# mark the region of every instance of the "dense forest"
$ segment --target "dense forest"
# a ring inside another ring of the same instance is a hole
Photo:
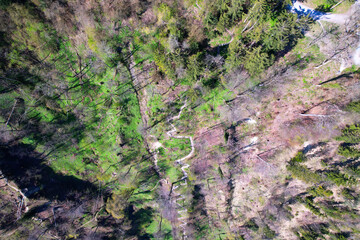
[[[308,0],[303,3],[319,11],[346,19],[345,24],[320,21],[292,10],[292,0],[105,0],[62,0],[58,1],[30,0],[0,0],[0,233],[0,239],[354,239],[360,238],[359,166],[360,150],[360,94],[360,68],[352,63],[353,53],[359,43],[358,30],[360,15],[354,0]]]

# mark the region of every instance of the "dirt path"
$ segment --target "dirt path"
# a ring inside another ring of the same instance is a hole
[[[175,120],[178,120],[181,116],[183,109],[187,106],[187,102],[186,100],[184,104],[180,109],[178,115],[174,116],[168,120],[168,123],[172,126],[172,130],[168,131],[167,135],[172,138],[183,139],[189,139],[191,144],[191,150],[189,154],[179,159],[175,160],[175,163],[180,165],[183,176],[178,182],[185,181],[181,183],[180,184],[173,187],[171,192],[174,194],[175,198],[174,203],[175,201],[175,205],[179,207],[178,211],[177,212],[180,217],[177,219],[181,222],[180,227],[182,228],[183,238],[183,239],[187,239],[188,237],[186,231],[187,222],[188,216],[187,217],[188,210],[184,205],[184,204],[179,203],[180,201],[185,199],[186,198],[182,194],[178,194],[176,191],[179,187],[188,185],[187,184],[188,173],[187,175],[186,169],[190,167],[190,166],[191,165],[182,163],[187,159],[193,156],[193,155],[195,151],[194,142],[192,136],[187,136],[173,135],[176,134],[177,130],[173,123],[171,123]]]
[[[225,28],[228,33],[231,37],[231,40],[230,38],[229,42],[221,44],[215,47],[221,47],[227,45],[229,45],[234,39],[234,33],[230,31],[226,28]]]
[[[298,15],[302,15],[306,16],[307,15],[313,19],[317,21],[325,21],[342,25],[344,25],[348,20],[351,16],[353,12],[355,7],[359,4],[359,1],[355,2],[353,6],[351,7],[347,13],[343,14],[336,14],[323,12],[315,10],[307,6],[300,2],[296,1],[293,5],[291,9],[291,11],[297,13]]]
[[[303,15],[304,16],[308,15],[311,18],[317,21],[321,21],[321,20],[334,23],[341,24],[341,25],[345,24],[345,23],[349,16],[346,14],[334,14],[317,11],[297,1],[293,5],[291,10],[299,15]]]
[[[177,218],[181,224],[179,225],[182,229],[182,239],[187,239],[188,237],[186,231],[186,227],[188,223],[188,215],[187,217],[188,209],[184,205],[179,202],[186,199],[185,196],[177,192],[176,190],[183,186],[187,187],[187,182],[188,174],[186,170],[191,166],[183,162],[193,156],[194,152],[195,152],[194,141],[192,136],[186,136],[176,135],[177,129],[174,125],[173,122],[181,117],[182,112],[187,105],[187,100],[184,104],[180,109],[178,115],[172,117],[167,121],[171,126],[173,128],[165,133],[171,138],[182,139],[189,139],[191,144],[191,149],[190,153],[183,157],[174,161],[175,163],[180,165],[183,176],[177,181],[171,185],[170,196],[172,195],[174,200],[174,205],[178,208],[177,212],[179,217]],[[151,144],[152,148],[155,168],[159,169],[158,164],[157,166],[158,160],[158,148],[162,147],[162,144],[159,142],[154,142]],[[169,182],[163,178],[158,181],[155,187],[150,190],[151,191],[155,190],[161,180],[167,183]],[[155,137],[156,136],[150,136]]]
[[[178,208],[177,212],[179,216],[178,219],[181,223],[180,226],[182,229],[183,239],[187,239],[186,227],[188,223],[188,215],[187,217],[188,209],[184,205],[179,203],[182,200],[187,199],[183,195],[176,192],[176,190],[181,186],[187,186],[187,181],[188,175],[186,171],[190,166],[189,164],[184,164],[183,162],[194,154],[195,150],[194,143],[192,136],[184,136],[176,135],[177,130],[173,123],[174,121],[179,119],[184,109],[187,105],[186,99],[184,105],[180,109],[178,115],[171,117],[168,121],[172,128],[173,129],[165,133],[171,138],[184,139],[189,139],[191,144],[191,149],[190,153],[183,157],[179,159],[175,160],[175,163],[180,165],[183,176],[175,183],[181,183],[175,186],[172,184],[171,194],[173,194],[175,206],[179,207]],[[152,191],[156,189],[160,182],[165,180],[163,175],[160,170],[158,164],[158,149],[163,145],[157,141],[156,142],[148,141],[148,137],[152,137],[157,138],[153,136],[148,136],[146,129],[148,128],[149,117],[146,113],[147,108],[146,101],[141,98],[146,97],[146,92],[145,88],[140,87],[140,90],[137,90],[136,86],[142,86],[144,80],[142,74],[137,74],[135,71],[135,62],[132,56],[128,69],[130,73],[132,80],[132,86],[138,100],[142,121],[144,125],[145,131],[144,142],[147,150],[152,159],[154,166],[155,171],[157,172],[161,179],[158,182],[150,191]]]

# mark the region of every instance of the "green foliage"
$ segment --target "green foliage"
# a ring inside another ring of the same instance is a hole
[[[228,0],[224,1],[218,0],[216,1],[206,1],[205,3],[206,11],[204,21],[206,27],[211,30],[215,28],[219,31],[223,31],[227,28],[232,26],[236,21],[238,21],[243,14],[244,7],[246,7],[245,3],[241,1]]]
[[[201,57],[202,57],[202,55],[199,51],[199,53],[189,56],[187,64],[187,77],[188,83],[192,84],[197,81],[200,75],[201,74],[202,74],[203,69]]]
[[[170,79],[174,79],[176,78],[175,71],[171,63],[171,59],[165,53],[165,49],[159,44],[154,44],[152,48],[152,52],[154,61],[158,67],[160,71],[166,74],[166,76],[170,78]]]
[[[359,113],[360,111],[360,101],[353,101],[355,102],[351,102],[346,106],[345,110],[346,108],[346,111],[355,112]]]
[[[342,134],[340,136],[336,138],[336,140],[341,141],[343,141],[347,143],[356,143],[360,142],[360,125],[356,124],[348,126],[346,128],[342,130]]]
[[[343,227],[347,227],[347,222],[357,221],[358,215],[354,207],[357,202],[358,194],[349,188],[339,187],[342,186],[351,186],[356,187],[358,183],[354,176],[359,176],[360,174],[357,164],[353,159],[358,157],[358,150],[354,146],[358,144],[358,125],[347,126],[342,132],[342,135],[336,139],[346,142],[339,145],[338,153],[348,158],[352,158],[344,162],[344,165],[331,164],[329,159],[326,164],[322,165],[323,169],[315,173],[303,165],[302,163],[306,161],[306,156],[300,152],[293,158],[290,161],[287,168],[292,174],[292,175],[305,182],[312,185],[304,192],[295,198],[301,203],[311,212],[321,218],[324,224],[316,225],[318,224],[305,225],[295,232],[299,239],[346,239],[347,234],[342,234]],[[345,198],[345,203],[333,201],[333,192],[323,187],[328,185],[332,182],[338,186],[330,185]]]
[[[243,67],[252,75],[258,75],[271,65],[283,50],[294,44],[301,35],[302,26],[296,16],[286,12],[287,0],[251,1],[224,0],[208,1],[192,1],[193,5],[201,5],[195,19],[182,1],[125,3],[124,12],[107,8],[123,9],[116,4],[123,1],[107,2],[94,1],[75,10],[77,2],[65,1],[59,5],[50,1],[10,1],[2,0],[0,4],[5,32],[1,31],[1,74],[5,80],[1,79],[0,116],[4,123],[17,102],[7,127],[12,129],[18,140],[33,146],[46,157],[44,161],[57,172],[98,183],[112,193],[107,200],[105,208],[114,218],[122,219],[126,229],[127,221],[131,222],[125,234],[137,235],[139,239],[153,238],[152,234],[158,234],[158,215],[154,216],[154,198],[158,192],[147,190],[155,187],[159,178],[153,169],[142,133],[142,117],[140,111],[141,89],[154,90],[153,84],[159,84],[162,88],[169,83],[176,83],[165,88],[174,88],[179,84],[190,85],[179,90],[190,89],[184,94],[196,110],[185,111],[180,123],[191,135],[191,129],[210,121],[219,120],[221,108],[225,101],[234,98],[234,93],[222,85],[228,69]],[[185,139],[163,139],[164,135],[158,135],[163,147],[159,148],[159,168],[170,181],[176,181],[184,174],[173,164],[173,160],[186,155],[190,150],[190,142]],[[169,111],[162,96],[155,90],[148,104],[151,124],[159,128],[153,132],[166,132],[164,120]],[[297,155],[289,168],[295,176],[317,182],[322,179],[319,175],[300,165],[305,160],[303,155]],[[195,227],[201,228],[198,239],[206,239],[212,230],[203,214],[203,223],[195,222]],[[149,72],[149,79],[139,83],[129,70],[133,63],[137,64],[133,72],[143,74],[143,70]],[[205,57],[217,54],[226,59],[227,69],[220,62],[209,66]],[[167,234],[165,239],[171,239],[171,223],[164,219],[163,232]],[[267,226],[262,231],[266,238],[274,238],[276,233]],[[246,225],[255,232],[259,228],[252,218]],[[314,194],[329,194],[326,190],[313,189]],[[220,176],[225,175],[219,167]],[[121,23],[124,14],[125,25]],[[231,42],[228,49],[225,44]],[[201,83],[194,88],[196,82]]]
[[[235,32],[233,41],[230,43],[227,62],[230,69],[238,67],[241,65],[252,75],[257,75],[262,72],[271,65],[279,52],[285,49],[289,46],[293,46],[298,38],[302,36],[302,32],[306,27],[306,22],[302,19],[298,19],[295,15],[283,10],[286,6],[286,1],[275,3],[271,1],[254,1],[251,6],[247,6],[249,10],[242,18],[246,20],[240,23]]]
[[[175,12],[175,10],[166,4],[165,3],[161,3],[158,8],[157,7],[159,21],[163,21],[168,22],[170,21],[173,16],[174,18]]]
[[[301,163],[306,161],[306,159],[304,154],[301,150],[300,152],[298,152],[296,156],[290,160],[290,162],[297,163]]]
[[[351,173],[352,174],[359,178],[360,176],[360,170],[359,166],[353,165],[351,166],[350,166],[346,169],[349,170]]]
[[[255,222],[254,219],[252,219],[248,220],[245,224],[245,228],[246,227],[250,229],[255,232],[258,231],[259,227]]]
[[[56,31],[43,20],[39,10],[32,6],[13,4],[7,10],[16,29],[10,34],[12,43],[9,53],[9,65],[23,74],[17,76],[10,76],[16,81],[16,91],[23,92],[19,98],[24,106],[17,105],[13,114],[14,118],[10,123],[27,132],[26,143],[32,143],[37,146],[36,150],[48,154],[48,158],[57,160],[51,161],[51,167],[57,171],[82,178],[103,181],[107,183],[112,180],[112,173],[121,173],[123,167],[129,164],[139,164],[145,151],[142,143],[143,139],[138,130],[141,120],[138,101],[129,84],[129,73],[126,74],[127,69],[122,65],[124,58],[114,53],[104,60],[111,62],[110,66],[99,64],[102,60],[89,53],[85,45],[75,46],[65,37],[57,36]],[[133,35],[125,28],[107,42],[118,45],[117,41],[130,40]],[[88,40],[98,44],[99,39],[94,29],[89,29],[88,34]],[[21,118],[16,115],[21,109]],[[92,50],[96,52],[97,45]],[[23,120],[15,122],[16,118]],[[127,54],[126,48],[122,53]],[[115,188],[122,184],[118,183]]]
[[[315,224],[311,225],[307,225],[303,227],[297,232],[296,232],[300,240],[305,240],[324,239],[325,237],[324,235],[329,233],[329,231],[326,225],[324,224]]]
[[[296,31],[297,25],[296,15],[294,15],[289,13],[287,14],[284,13],[277,18],[270,20],[270,31],[268,31],[267,36],[263,36],[263,46],[266,51],[273,52],[277,52],[282,50],[286,48],[293,39],[293,38],[298,37],[302,34]]]
[[[316,187],[310,187],[312,188],[308,189],[308,193],[315,197],[329,197],[333,195],[333,192],[330,190],[325,189],[323,186],[320,186]]]
[[[348,158],[356,158],[360,157],[360,151],[357,149],[348,145],[349,144],[343,144],[339,146],[338,150],[338,154]]]
[[[321,175],[318,174],[313,172],[299,163],[301,163],[306,161],[305,155],[301,152],[300,152],[293,158],[292,158],[287,166],[287,170],[291,172],[293,176],[299,179],[309,183],[317,183],[321,181],[322,179]]]
[[[0,9],[5,9],[11,4],[11,0],[0,0]]]
[[[341,192],[341,193],[344,197],[345,198],[349,200],[356,200],[357,198],[357,197],[354,192],[347,188],[344,188]]]
[[[333,204],[325,203],[324,203],[320,205],[322,210],[326,215],[327,216],[336,219],[344,219],[345,214],[346,215],[349,215],[350,212],[349,211],[347,208],[341,208]]]
[[[274,239],[276,235],[276,232],[271,229],[270,229],[268,225],[265,225],[264,229],[263,227],[263,233],[266,239]]]
[[[262,52],[261,46],[257,48],[252,50],[248,50],[245,55],[244,60],[243,59],[245,69],[252,75],[256,75],[259,74],[272,64],[273,60],[274,60],[272,56],[269,56],[266,52]]]
[[[33,51],[38,54],[40,58],[45,58],[48,54],[55,53],[57,49],[57,38],[55,31],[40,19],[37,12],[33,7],[17,4],[13,4],[6,9],[9,14],[11,19],[16,26],[16,30],[12,32],[11,36],[12,40],[13,50],[12,54],[15,55],[22,51],[28,50]],[[16,62],[18,64],[23,65],[22,63]]]
[[[349,185],[353,185],[357,183],[356,179],[340,172],[341,171],[330,171],[325,173],[325,174],[328,178],[328,179],[332,181],[337,185],[339,186],[341,185],[345,186],[344,185],[348,186]]]
[[[291,172],[293,176],[305,182],[310,183],[318,183],[322,181],[322,179],[321,175],[318,174],[301,165],[298,163],[294,162],[290,162],[289,166],[288,164],[287,166],[287,170]]]
[[[154,95],[148,102],[148,106],[152,112],[148,113],[150,116],[151,117],[152,117],[154,122],[159,121],[164,117],[165,113],[164,109],[166,107],[162,98],[161,95]]]
[[[307,208],[314,214],[318,216],[323,216],[323,215],[320,211],[320,209],[316,207],[313,201],[313,197],[308,197],[310,196],[306,197],[304,198],[306,199],[303,199],[300,197],[297,198],[299,202],[303,203],[305,206]]]
[[[91,50],[95,53],[99,53],[99,50],[97,40],[96,41],[97,37],[96,30],[93,28],[86,28],[85,31],[87,35],[88,39],[88,45]]]
[[[125,208],[129,205],[128,200],[131,195],[133,190],[131,189],[125,189],[127,190],[123,190],[121,193],[117,194],[112,194],[111,198],[108,199],[106,203],[106,211],[110,213],[113,217],[117,219],[121,219],[125,217],[125,213],[124,212]]]
[[[337,240],[344,240],[349,239],[345,236],[348,234],[344,233],[337,233],[336,235],[335,233],[334,239]]]

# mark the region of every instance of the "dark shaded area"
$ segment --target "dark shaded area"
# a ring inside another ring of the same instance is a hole
[[[194,189],[192,193],[193,197],[189,213],[190,213],[190,219],[193,219],[194,227],[196,234],[197,239],[201,239],[205,238],[206,234],[209,229],[209,226],[207,220],[207,214],[205,206],[206,206],[205,201],[205,197],[203,193],[201,191],[203,186],[198,184],[194,186]]]
[[[76,201],[80,192],[82,196],[87,195],[93,196],[96,192],[96,187],[89,182],[81,180],[72,176],[67,176],[56,173],[48,166],[43,163],[43,159],[39,158],[40,154],[35,152],[33,147],[31,145],[23,144],[16,144],[9,146],[5,146],[1,144],[0,147],[0,168],[4,175],[10,180],[15,182],[19,188],[24,189],[24,192],[28,192],[28,197],[32,198],[43,197],[50,200],[72,200]]]
[[[296,13],[299,16],[307,16],[311,18],[316,21],[317,20],[321,19],[322,15],[323,16],[328,14],[322,10],[324,8],[319,7],[314,10],[313,10],[302,8],[300,5],[299,9],[297,9],[293,8],[292,11]]]
[[[352,73],[344,73],[346,74],[342,74],[336,77],[330,79],[326,81],[319,83],[319,85],[321,85],[334,81],[344,78],[347,79],[351,79],[353,78],[352,74],[353,75]]]
[[[324,4],[317,6],[315,9],[315,11],[326,12],[331,12],[332,5],[329,5]]]
[[[47,210],[51,207],[51,202],[49,202],[51,201],[47,202],[38,206],[34,207],[28,212],[24,214],[23,219],[28,219],[32,217],[37,213],[43,212]]]
[[[5,177],[17,185],[27,197],[34,200],[28,203],[29,211],[20,214],[21,219],[17,219],[18,204],[20,198],[11,197],[11,194],[0,194],[0,202],[8,201],[10,204],[0,204],[0,228],[5,232],[10,233],[14,232],[15,236],[22,236],[22,239],[41,239],[50,232],[54,232],[64,240],[69,234],[75,232],[86,239],[111,239],[106,237],[100,232],[94,232],[82,225],[85,221],[81,222],[84,216],[89,215],[94,216],[102,207],[99,203],[100,198],[96,188],[92,183],[78,179],[74,177],[56,173],[48,166],[44,162],[39,153],[35,152],[33,146],[25,144],[4,145],[0,141],[0,169]],[[113,237],[121,227],[111,217],[100,222],[111,226],[112,231],[106,232]],[[99,193],[106,198],[107,193]],[[49,201],[43,202],[44,198]]]
[[[249,220],[244,224],[246,225],[243,225],[247,228],[248,228],[255,232],[259,229],[259,226],[257,224],[256,225],[255,218],[253,218]]]
[[[5,229],[15,222],[16,220],[16,214],[12,214],[16,212],[16,208],[15,204],[9,201],[1,195],[0,196],[0,229]]]
[[[321,147],[326,146],[326,143],[322,142],[321,142],[314,144],[310,144],[305,147],[302,151],[303,154],[306,154],[312,150],[318,147]]]
[[[130,205],[126,211],[128,213],[126,214],[131,222],[131,227],[127,232],[127,234],[135,236],[139,236],[139,239],[145,240],[150,239],[148,240],[152,239],[152,235],[143,232],[145,228],[151,224],[154,212],[152,208],[148,207],[140,209],[141,210],[135,211],[133,204],[131,207]]]
[[[310,224],[302,226],[301,232],[303,239],[317,239],[321,237],[322,237],[323,234],[328,234],[329,232],[329,225],[326,223],[312,223],[314,224]]]
[[[220,79],[216,78],[212,77],[214,78],[205,79],[203,82],[203,85],[206,87],[210,87],[208,88],[213,89],[217,87],[218,85],[219,87],[219,80]]]

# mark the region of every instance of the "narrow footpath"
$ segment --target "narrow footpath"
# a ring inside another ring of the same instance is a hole
[[[180,118],[184,108],[188,105],[186,100],[184,104],[180,109],[178,115],[174,116],[167,121],[171,125],[172,129],[166,133],[169,137],[179,139],[189,139],[191,144],[191,150],[189,154],[179,159],[175,160],[175,164],[181,165],[181,169],[183,176],[178,182],[177,180],[178,185],[172,185],[171,194],[171,198],[173,195],[176,208],[177,206],[178,219],[181,224],[179,225],[182,229],[183,239],[187,239],[188,238],[186,230],[186,227],[188,223],[188,209],[184,205],[185,196],[184,196],[175,190],[182,188],[182,187],[186,188],[187,184],[188,173],[185,171],[191,166],[183,161],[191,157],[192,157],[195,151],[194,142],[192,136],[185,136],[173,135],[177,133],[177,130],[173,123],[174,120],[178,120]]]

